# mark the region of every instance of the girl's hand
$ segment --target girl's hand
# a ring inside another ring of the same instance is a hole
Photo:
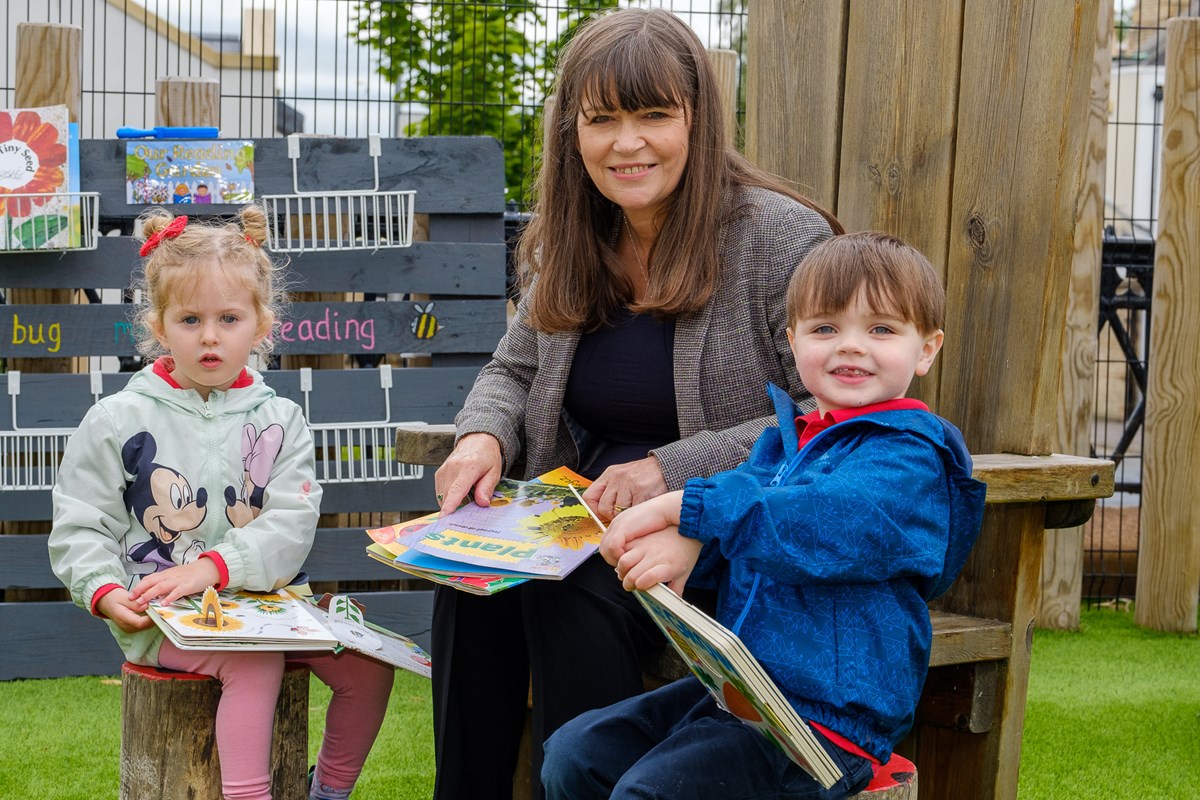
[[[109,591],[96,603],[96,610],[101,614],[114,622],[120,630],[126,633],[132,633],[152,627],[154,623],[145,612],[145,604],[134,601],[127,590],[120,586]]]
[[[668,528],[635,540],[617,562],[616,568],[625,590],[646,589],[658,583],[666,583],[672,591],[681,596],[687,579],[695,565],[702,548],[701,542],[679,535],[677,528]]]
[[[168,605],[185,596],[199,592],[210,586],[214,586],[220,581],[220,574],[214,561],[209,558],[199,558],[188,564],[174,567],[146,576],[133,588],[132,595],[133,600],[144,605],[158,598],[161,605]]]
[[[463,437],[435,474],[435,483],[440,516],[456,510],[464,499],[473,491],[475,502],[481,506],[488,506],[494,489],[502,475],[503,459],[498,439],[487,433],[473,433]]]
[[[648,535],[667,530],[677,534],[683,495],[682,490],[660,495],[623,512],[611,522],[601,541],[600,552],[610,565],[617,566],[619,561],[634,541]]]
[[[637,504],[661,495],[668,490],[658,460],[653,455],[636,461],[610,466],[584,491],[583,498],[603,518],[614,519],[618,513]]]

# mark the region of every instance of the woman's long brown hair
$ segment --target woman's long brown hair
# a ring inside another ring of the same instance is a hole
[[[761,186],[792,197],[824,215],[836,234],[843,231],[836,218],[773,175],[753,166],[727,142],[719,89],[702,42],[680,18],[665,10],[627,8],[592,20],[580,27],[559,58],[553,103],[549,103],[541,165],[535,184],[534,215],[521,236],[517,255],[525,290],[536,280],[536,290],[529,297],[529,323],[545,333],[595,329],[609,321],[623,304],[638,312],[674,317],[698,310],[708,301],[718,282],[720,266],[719,242],[723,223],[739,211],[733,204],[735,186]],[[617,262],[615,233],[622,220],[620,208],[601,194],[586,171],[578,146],[576,119],[585,101],[628,111],[659,107],[684,107],[690,120],[688,162],[659,224],[659,234],[648,256],[651,280],[645,300],[632,304],[633,286]]]

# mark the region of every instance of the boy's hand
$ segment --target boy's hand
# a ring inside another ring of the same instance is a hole
[[[677,527],[672,527],[641,537],[632,543],[618,561],[616,568],[625,590],[646,589],[658,583],[666,583],[672,591],[681,596],[687,579],[695,565],[703,546],[701,542],[679,535]]]
[[[188,564],[174,567],[146,576],[133,589],[131,599],[144,605],[158,598],[161,605],[168,605],[185,596],[199,592],[210,586],[215,586],[221,578],[215,562],[209,558],[199,558]]]
[[[632,541],[652,533],[666,529],[677,530],[679,519],[683,493],[678,491],[660,495],[622,512],[612,520],[601,541],[600,552],[609,564],[615,566],[626,551]]]
[[[97,602],[96,607],[97,612],[111,620],[116,624],[118,628],[126,633],[131,633],[151,627],[154,623],[145,612],[145,604],[134,601],[127,590],[120,586],[109,591]]]

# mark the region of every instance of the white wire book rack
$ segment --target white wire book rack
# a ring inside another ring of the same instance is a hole
[[[390,421],[391,366],[385,364],[378,367],[384,415],[379,420],[327,423],[312,423],[309,407],[312,390],[312,369],[300,369],[301,390],[304,396],[304,408],[316,446],[317,481],[323,484],[417,480],[424,476],[423,466],[397,463],[393,457],[396,428],[403,423]],[[0,430],[0,492],[48,490],[54,487],[65,446],[75,427],[20,427],[17,423],[21,372],[15,371],[6,374],[11,406],[12,430]],[[95,402],[103,393],[103,373],[94,370],[90,375],[90,390]]]
[[[0,253],[33,252],[78,250],[94,250],[97,246],[99,223],[99,192],[77,192],[0,194]]]
[[[379,159],[381,152],[380,134],[368,135],[368,155],[373,160],[374,184],[372,189],[303,191],[299,188],[298,165],[300,154],[300,134],[293,134],[287,137],[288,156],[292,163],[293,194],[263,195],[272,219],[268,237],[268,246],[275,251],[302,253],[310,251],[371,250],[409,247],[412,241],[415,199],[415,190],[379,191]]]

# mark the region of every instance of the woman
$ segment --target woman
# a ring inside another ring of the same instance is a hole
[[[702,44],[686,23],[664,10],[624,9],[584,24],[562,53],[537,190],[537,207],[517,250],[525,290],[515,318],[457,417],[457,447],[435,476],[441,510],[448,513],[470,494],[484,506],[502,474],[529,478],[564,464],[595,480],[584,497],[603,517],[744,461],[755,438],[772,421],[763,386],[769,380],[806,399],[786,341],[784,291],[794,267],[813,246],[841,229],[836,220],[749,163],[727,145],[717,85]],[[485,599],[439,587],[435,596],[433,639],[436,800],[509,798],[532,675],[533,798],[540,797],[541,742],[577,714],[641,692],[641,657],[663,645],[660,634],[604,562],[595,556],[562,581],[534,581]]]

